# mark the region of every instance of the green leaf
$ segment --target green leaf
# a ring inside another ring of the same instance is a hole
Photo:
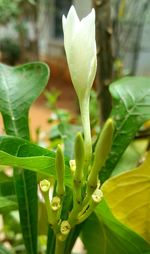
[[[55,153],[47,149],[43,148],[31,143],[28,141],[20,138],[8,136],[2,136],[4,137],[0,137],[0,165],[8,165],[16,167],[25,167],[25,168],[41,174],[47,176],[54,176],[56,179],[55,164]],[[65,164],[66,165],[65,172],[65,182],[70,188],[72,184],[72,182],[71,174],[68,161],[66,159]]]
[[[113,216],[107,206],[106,202],[103,200],[100,204],[96,209],[96,212],[91,215],[84,224],[83,227],[82,239],[87,250],[87,254],[110,254],[114,253],[119,254],[150,254],[150,245],[142,238],[132,231],[117,221]]]
[[[2,172],[0,172],[0,196],[7,196],[14,195],[15,193],[15,191],[13,179],[12,177],[9,177]]]
[[[31,63],[23,65],[16,67],[10,67],[6,65],[0,64],[0,111],[3,117],[5,129],[7,134],[19,136],[23,138],[29,138],[28,127],[28,112],[30,106],[33,102],[40,94],[45,87],[47,83],[49,75],[49,71],[47,66],[42,63]]]
[[[114,134],[113,141],[112,149],[110,155],[107,160],[105,165],[101,171],[100,176],[101,182],[104,182],[108,178],[109,178],[113,170],[127,147],[132,140],[142,124],[150,118],[150,79],[143,77],[127,77],[114,82],[110,87],[110,91],[112,95],[114,104],[112,109],[111,116],[116,123],[116,130]]]
[[[132,142],[131,143],[127,148],[121,158],[118,162],[116,166],[111,175],[112,176],[114,176],[126,171],[131,170],[137,166],[142,158],[147,148],[148,144],[148,140],[143,140],[143,139],[141,140],[136,140]]]
[[[55,251],[55,239],[56,241],[55,237],[56,239],[54,232],[50,226],[48,226],[48,230],[47,237],[48,237],[47,240],[47,247],[46,254],[53,254]]]
[[[65,123],[61,123],[58,125],[58,129],[60,132],[60,134],[64,142],[65,152],[64,150],[65,156],[66,156],[70,159],[73,159],[74,157],[74,143],[77,132],[81,132],[82,130],[81,126],[71,124],[67,123],[63,122]]]
[[[104,193],[106,199],[111,210],[118,220],[125,224],[133,230],[140,234],[142,237],[150,243],[150,226],[149,222],[150,214],[150,152],[142,165],[135,169],[131,171],[123,173],[117,176],[111,178],[103,184],[102,189]]]
[[[17,205],[16,196],[10,196],[4,197],[0,196],[0,213],[8,212],[12,210],[16,210],[17,209]]]
[[[28,114],[29,108],[33,101],[38,97],[45,87],[47,83],[49,75],[48,67],[44,64],[40,63],[31,63],[15,67],[11,67],[1,64],[0,65],[0,111],[2,114],[3,119],[6,133],[10,135],[19,136],[26,139],[29,139]],[[15,185],[17,196],[19,208],[21,225],[22,225],[22,231],[26,248],[26,252],[30,254],[37,254],[37,189],[36,174],[22,169],[14,170]],[[13,147],[13,144],[10,145]]]

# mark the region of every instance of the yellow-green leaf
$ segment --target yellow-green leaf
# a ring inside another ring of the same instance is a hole
[[[125,224],[133,230],[140,234],[146,240],[150,243],[150,152],[146,158],[145,162],[139,167],[128,172],[123,173],[117,176],[111,178],[103,184],[102,189],[104,193],[105,198],[107,201],[113,213],[121,222]]]

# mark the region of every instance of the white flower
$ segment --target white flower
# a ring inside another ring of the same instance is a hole
[[[92,86],[95,77],[97,64],[96,53],[95,30],[95,11],[96,10],[92,9],[91,13],[84,18],[80,21],[76,13],[74,6],[72,6],[69,11],[67,18],[63,15],[62,24],[63,22],[64,40],[64,45],[72,81],[75,89],[78,96],[79,100],[82,100],[87,94],[89,97],[90,90]]]

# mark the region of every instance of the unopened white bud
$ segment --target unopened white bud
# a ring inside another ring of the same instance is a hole
[[[63,24],[64,40],[64,44],[68,63],[72,81],[76,92],[80,101],[89,93],[95,77],[97,64],[96,52],[95,29],[95,11],[93,8],[90,14],[85,17],[80,21],[75,10],[74,6],[72,6],[69,11],[67,17],[63,16],[62,22]]]

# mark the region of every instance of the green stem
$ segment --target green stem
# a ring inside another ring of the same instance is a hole
[[[73,203],[74,207],[76,207],[80,206],[82,197],[81,193],[82,183],[82,179],[78,181],[79,180],[74,179],[73,188]]]
[[[56,241],[55,250],[55,254],[64,254],[64,250],[66,241],[60,241],[56,236]]]
[[[82,123],[84,136],[85,155],[85,161],[84,170],[85,176],[86,176],[88,172],[88,168],[92,155],[92,147],[91,134],[90,123],[89,106],[89,97],[86,97],[85,99],[80,102],[80,106],[81,116]]]
[[[76,205],[72,210],[69,216],[68,221],[71,227],[73,228],[77,223],[78,214],[80,211],[80,205]]]

